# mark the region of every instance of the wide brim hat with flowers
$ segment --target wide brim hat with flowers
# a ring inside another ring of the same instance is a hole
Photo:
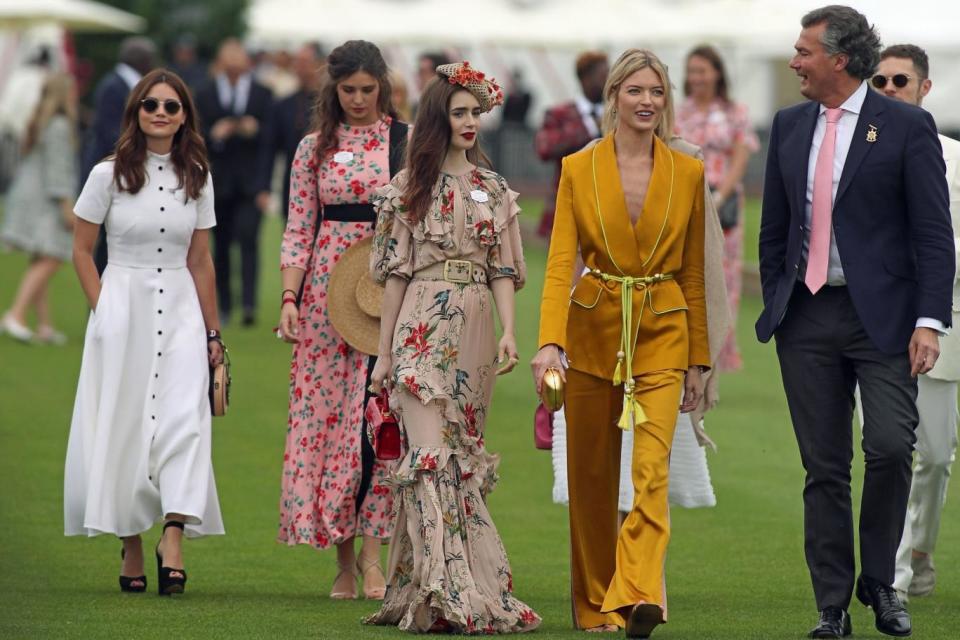
[[[484,73],[471,67],[468,61],[441,65],[436,68],[436,73],[440,76],[447,79],[451,84],[458,84],[475,96],[480,104],[481,111],[485,113],[503,103],[504,97],[502,89],[493,78],[487,78]]]

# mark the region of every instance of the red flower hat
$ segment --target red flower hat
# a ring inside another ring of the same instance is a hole
[[[493,78],[487,79],[484,73],[471,67],[468,61],[442,65],[436,68],[436,74],[446,78],[452,84],[458,84],[475,96],[479,102],[483,113],[489,112],[494,107],[503,103],[504,97],[502,89]]]

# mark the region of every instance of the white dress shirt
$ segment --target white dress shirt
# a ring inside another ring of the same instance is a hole
[[[245,73],[238,78],[235,85],[231,85],[228,78],[225,74],[219,74],[216,78],[216,82],[219,100],[222,107],[231,114],[239,116],[244,114],[246,110],[253,76],[249,73]]]
[[[117,74],[121,77],[131,90],[142,78],[142,74],[141,74],[133,68],[125,63],[118,63],[114,69]]]
[[[603,112],[603,103],[596,104],[592,103],[583,95],[578,95],[575,100],[576,106],[581,116],[584,126],[592,138],[596,138],[601,137],[602,133],[597,124],[598,120],[602,122]]]
[[[862,107],[868,91],[868,85],[865,80],[858,88],[840,107],[842,111],[841,118],[837,124],[834,157],[831,202],[835,202],[839,184]],[[826,107],[821,104],[809,154],[805,204],[805,232],[803,240],[803,258],[806,265],[808,255],[811,224],[815,168],[821,145],[826,132]],[[831,230],[827,276],[827,286],[846,286],[846,281],[832,226]],[[942,334],[946,332],[943,322],[932,318],[919,317],[915,326],[935,329]]]

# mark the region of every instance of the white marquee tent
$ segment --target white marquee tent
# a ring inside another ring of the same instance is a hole
[[[646,46],[655,50],[670,66],[675,84],[681,84],[684,53],[701,41],[716,44],[726,57],[737,98],[749,104],[754,121],[764,125],[781,103],[800,98],[786,65],[799,29],[799,18],[818,3],[798,0],[484,0],[467,5],[440,0],[254,0],[249,13],[250,41],[254,46],[279,47],[314,39],[330,46],[351,38],[365,38],[381,44],[392,65],[412,79],[415,53],[426,48],[444,48],[505,79],[513,69],[523,70],[526,86],[534,93],[537,111],[576,92],[571,63],[578,49],[598,46],[614,56],[626,46]],[[960,76],[946,72],[960,64],[960,3],[937,0],[846,0],[875,23],[885,43],[913,42],[926,48],[930,54],[935,88],[925,104],[943,127],[960,128]]]

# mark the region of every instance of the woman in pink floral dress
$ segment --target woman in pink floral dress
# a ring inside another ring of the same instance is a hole
[[[408,126],[392,119],[387,66],[375,44],[353,40],[331,51],[325,71],[329,76],[319,99],[315,132],[302,139],[292,164],[289,212],[281,250],[282,287],[279,337],[295,344],[291,366],[288,426],[283,470],[278,541],[288,544],[309,544],[321,550],[336,544],[338,571],[331,593],[332,598],[355,598],[358,575],[363,574],[366,598],[383,598],[385,582],[379,559],[379,546],[391,536],[392,490],[384,483],[389,470],[375,458],[364,435],[363,410],[367,377],[372,358],[351,348],[329,323],[326,295],[330,272],[339,257],[350,245],[372,234],[375,214],[369,202],[372,191],[389,183],[391,173],[402,160]],[[363,542],[359,557],[355,555],[354,540],[361,535]],[[301,300],[296,299],[302,284]]]
[[[500,175],[478,166],[485,159],[476,144],[478,117],[503,100],[500,88],[464,63],[442,65],[422,96],[408,158],[408,168],[377,193],[378,222],[370,264],[374,279],[385,283],[379,354],[371,379],[375,388],[386,383],[409,446],[394,476],[398,486],[395,531],[390,547],[387,592],[381,610],[366,622],[419,632],[503,633],[533,630],[541,618],[512,594],[513,582],[509,562],[484,500],[495,483],[498,458],[484,448],[484,433],[495,377],[513,369],[518,359],[514,331],[514,295],[525,279],[516,197]],[[494,303],[504,331],[498,345],[495,336]]]
[[[744,223],[743,218],[744,195],[742,181],[750,155],[759,149],[757,137],[751,126],[746,106],[732,101],[728,94],[729,84],[722,59],[717,51],[709,46],[700,46],[688,53],[684,91],[686,98],[676,110],[675,131],[686,140],[700,147],[704,155],[706,177],[721,218],[724,235],[724,270],[731,315],[731,331],[717,361],[717,367],[722,371],[736,371],[743,366],[736,340],[735,329],[742,285]],[[725,211],[733,214],[725,217]]]

